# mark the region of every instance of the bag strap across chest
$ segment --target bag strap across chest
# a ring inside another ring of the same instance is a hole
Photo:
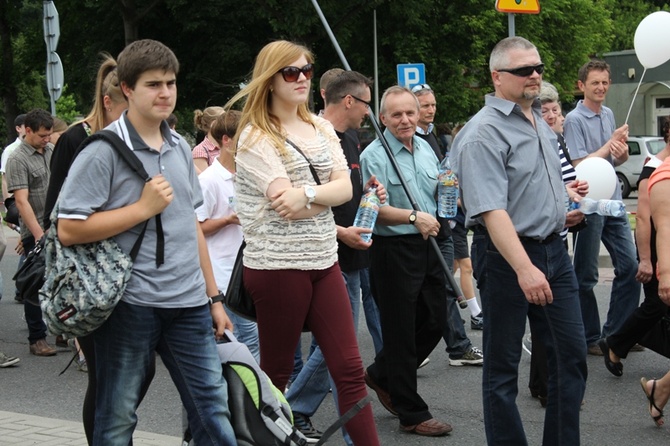
[[[115,132],[108,130],[100,130],[84,140],[75,152],[75,158],[82,150],[93,142],[98,140],[102,140],[110,144],[124,161],[131,169],[135,173],[146,182],[149,182],[152,178],[146,171],[141,161],[120,137]],[[164,236],[161,218],[161,213],[155,216],[156,222],[157,241],[156,250],[156,266],[158,267],[164,263]],[[148,220],[143,223],[142,230],[130,253],[130,257],[134,261],[140,249],[146,230],[148,224]]]

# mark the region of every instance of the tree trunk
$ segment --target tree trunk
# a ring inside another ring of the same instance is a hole
[[[121,11],[124,23],[124,30],[125,44],[127,45],[139,39],[139,23],[143,17],[155,7],[161,0],[154,0],[143,8],[138,11],[135,0],[118,0],[118,4]]]
[[[8,19],[8,0],[0,0],[0,56],[3,60],[0,64],[0,98],[4,105],[4,113],[5,117],[8,141],[13,141],[15,135],[14,120],[18,113],[17,102],[18,98],[16,88],[13,81],[13,71],[14,67],[12,45],[12,39]]]

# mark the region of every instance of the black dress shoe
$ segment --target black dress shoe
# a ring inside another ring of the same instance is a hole
[[[598,345],[601,350],[603,354],[605,365],[609,372],[615,376],[620,377],[623,375],[623,364],[620,362],[615,362],[611,361],[610,356],[610,349],[607,343],[606,338],[603,338],[598,341]]]

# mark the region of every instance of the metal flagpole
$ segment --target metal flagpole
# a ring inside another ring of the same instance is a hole
[[[414,210],[421,211],[404,177],[388,143],[385,138],[380,128],[372,108],[368,106],[370,120],[379,139],[388,156],[392,166],[399,178],[403,189],[409,200]],[[451,272],[451,269],[445,260],[439,247],[434,237],[429,237],[430,242],[433,247],[442,266],[448,283],[448,287],[455,297],[461,296],[461,292]],[[352,70],[342,51],[340,46],[329,25],[319,5],[317,0],[311,0],[323,24],[325,29],[333,44],[346,70]]]

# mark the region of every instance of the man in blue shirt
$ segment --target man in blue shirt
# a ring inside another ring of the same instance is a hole
[[[451,426],[433,418],[427,405],[417,392],[417,368],[440,341],[446,321],[446,290],[445,275],[436,252],[428,241],[429,237],[437,236],[440,226],[436,218],[436,205],[435,194],[437,187],[438,159],[428,143],[415,136],[419,110],[418,101],[408,88],[394,86],[386,90],[381,101],[381,121],[386,127],[384,135],[421,211],[414,210],[379,139],[372,142],[362,153],[361,162],[365,182],[374,174],[386,186],[389,204],[380,208],[370,251],[370,277],[373,294],[379,305],[384,346],[364,375],[367,383],[375,391],[384,407],[399,418],[401,431],[428,436],[445,435],[452,430]]]
[[[598,347],[599,340],[619,330],[638,306],[640,297],[640,285],[636,280],[637,266],[636,253],[627,216],[613,217],[590,214],[586,228],[575,234],[574,266],[578,281],[582,314],[589,354],[602,355],[604,350],[609,356],[607,342],[601,342],[602,347]],[[626,142],[628,135],[628,124],[616,129],[612,110],[603,105],[610,83],[610,67],[605,61],[593,60],[580,67],[578,85],[585,97],[566,117],[564,128],[566,142],[574,167],[588,157],[601,157],[616,166],[628,160],[628,148]],[[615,273],[611,292],[609,310],[601,333],[600,318],[594,288],[598,281],[598,258],[601,240],[611,256]],[[611,199],[621,200],[621,190],[617,187]]]

